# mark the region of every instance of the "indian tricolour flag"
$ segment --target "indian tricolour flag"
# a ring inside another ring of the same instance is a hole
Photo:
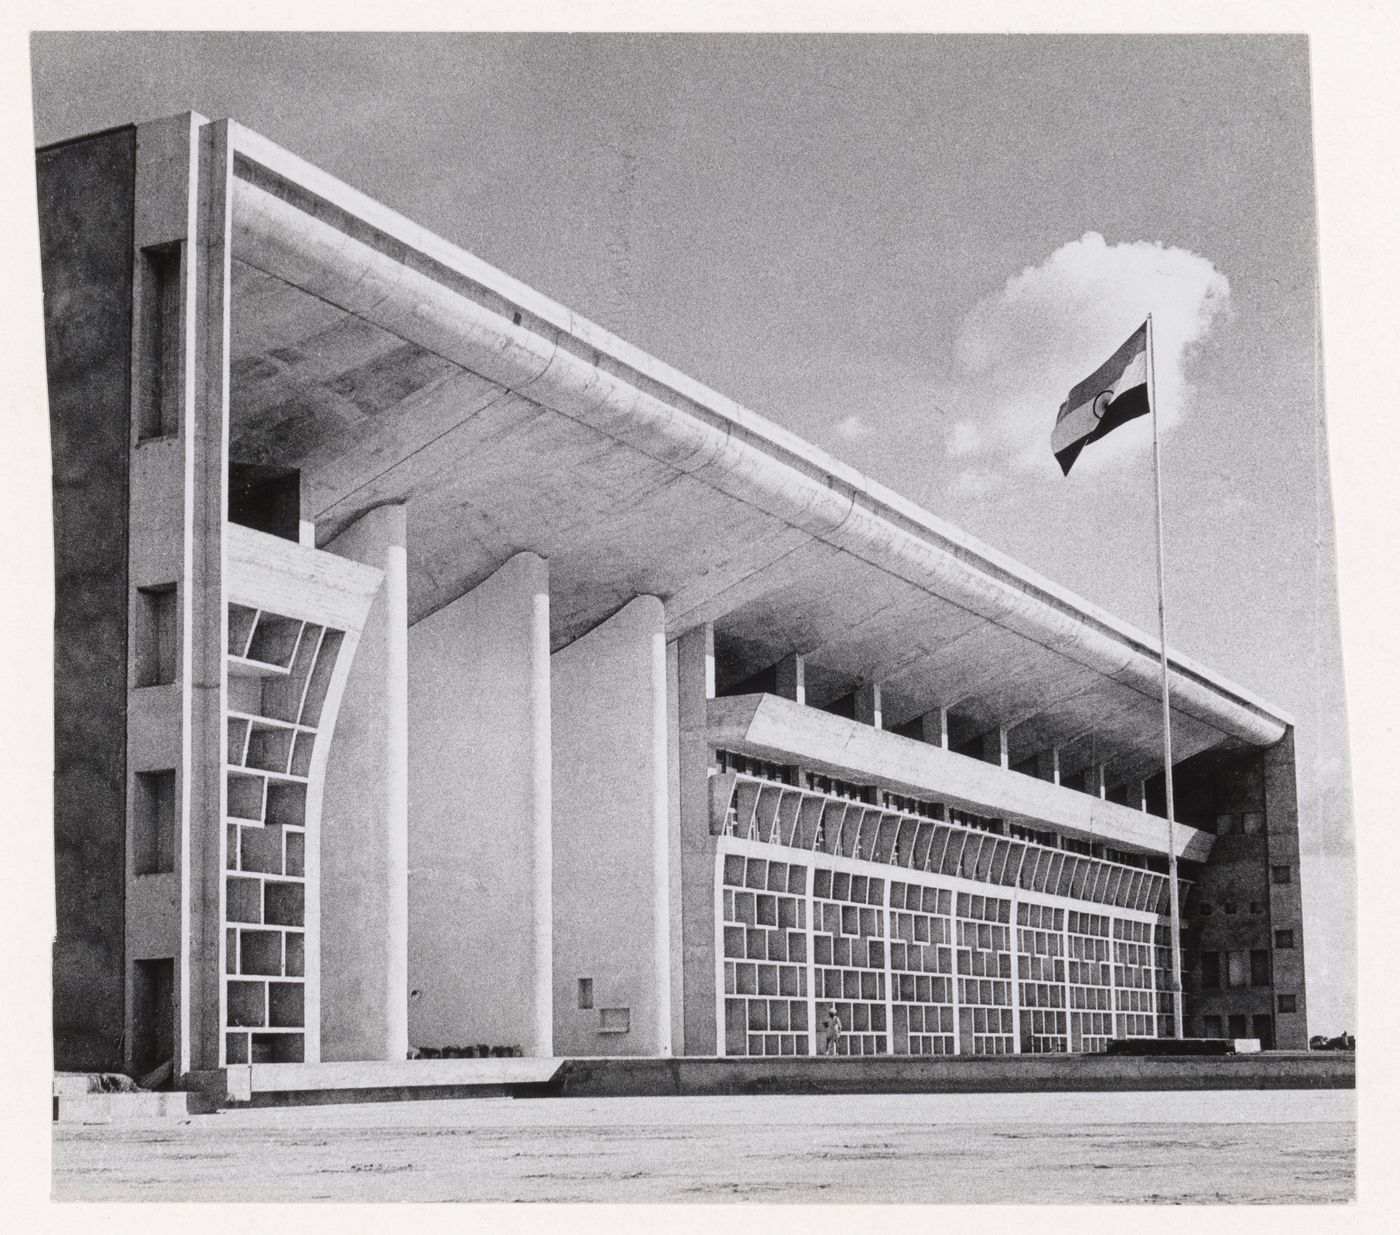
[[[1137,330],[1092,375],[1075,385],[1060,408],[1052,434],[1052,451],[1066,476],[1085,445],[1103,437],[1119,425],[1149,412],[1147,349],[1147,328],[1145,324]]]

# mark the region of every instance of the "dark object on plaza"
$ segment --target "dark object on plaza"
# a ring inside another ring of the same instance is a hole
[[[1235,1053],[1234,1040],[1222,1038],[1155,1038],[1113,1039],[1106,1044],[1105,1053],[1112,1055],[1158,1056],[1173,1055],[1226,1055]]]
[[[1344,1030],[1339,1036],[1328,1039],[1325,1035],[1315,1035],[1309,1041],[1309,1049],[1314,1050],[1347,1051],[1355,1051],[1355,1037]]]
[[[520,1044],[504,1045],[475,1044],[466,1046],[420,1047],[410,1047],[408,1054],[410,1060],[480,1058],[516,1058],[523,1057],[523,1048]]]

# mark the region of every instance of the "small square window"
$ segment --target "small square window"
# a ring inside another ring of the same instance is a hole
[[[1208,1015],[1203,1018],[1203,1035],[1207,1038],[1224,1038],[1224,1025],[1221,1017],[1217,1015]]]
[[[1271,882],[1276,885],[1285,885],[1292,883],[1292,871],[1290,866],[1286,865],[1273,865],[1271,868]]]
[[[1277,950],[1290,949],[1294,948],[1294,932],[1290,929],[1282,929],[1274,931],[1274,945]]]
[[[1236,913],[1237,907],[1235,903],[1227,900],[1224,905],[1224,913],[1227,915],[1233,915]]]
[[[621,1034],[630,1032],[630,1008],[605,1008],[600,1010],[599,1025],[599,1032]]]
[[[1234,816],[1230,814],[1221,814],[1216,817],[1216,834],[1219,836],[1229,835],[1235,830],[1234,825]]]
[[[1209,903],[1202,903],[1200,906],[1200,914],[1203,916],[1210,916],[1213,912],[1213,906]]]
[[[1246,812],[1242,817],[1243,833],[1252,835],[1261,833],[1265,831],[1265,815],[1261,812]]]
[[[1249,914],[1257,916],[1263,912],[1263,907],[1260,901],[1251,901],[1249,905]]]
[[[1290,994],[1280,994],[1277,999],[1277,1009],[1280,1014],[1286,1014],[1296,1013],[1297,1009],[1297,1002],[1296,995]]]
[[[579,1009],[588,1010],[593,1009],[593,980],[589,978],[579,978],[578,983],[577,1005]]]

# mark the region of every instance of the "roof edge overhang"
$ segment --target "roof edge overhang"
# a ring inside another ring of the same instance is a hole
[[[234,159],[234,247],[240,258],[560,413],[578,420],[833,545],[1152,697],[1160,698],[1160,642],[1037,574],[792,434],[688,377],[250,131],[229,122]],[[1169,653],[1173,707],[1254,746],[1270,746],[1282,738],[1293,720],[1247,691],[1174,651]],[[687,611],[667,610],[668,637],[712,617],[697,603]]]

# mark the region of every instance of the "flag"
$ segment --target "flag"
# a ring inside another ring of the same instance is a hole
[[[1059,410],[1052,434],[1052,451],[1066,476],[1085,445],[1105,436],[1119,425],[1148,413],[1147,328],[1145,322],[1113,355],[1090,376],[1074,386]]]

